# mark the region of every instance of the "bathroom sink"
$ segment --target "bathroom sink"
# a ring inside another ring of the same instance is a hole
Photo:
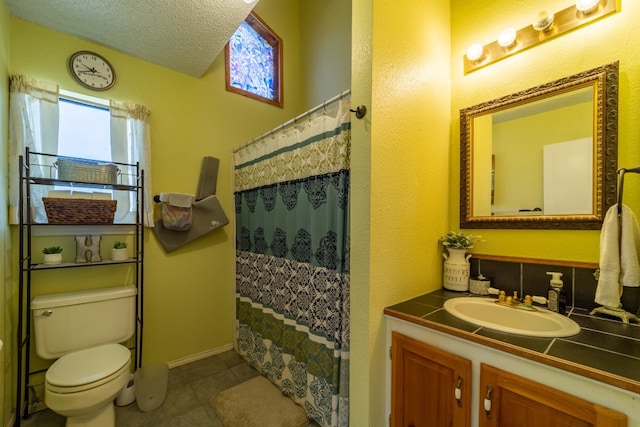
[[[473,297],[459,297],[447,300],[444,305],[446,311],[458,318],[476,325],[503,332],[528,336],[543,337],[564,337],[574,335],[580,332],[580,326],[573,320],[563,315],[537,307],[533,310],[528,310],[496,304],[496,299]]]

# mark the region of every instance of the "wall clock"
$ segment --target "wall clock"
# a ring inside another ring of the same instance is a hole
[[[96,53],[88,51],[79,51],[70,56],[69,63],[69,68],[71,73],[78,82],[85,87],[94,90],[106,90],[112,87],[115,82],[115,71],[110,63],[102,56]]]

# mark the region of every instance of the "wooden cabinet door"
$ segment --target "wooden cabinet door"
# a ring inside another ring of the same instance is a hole
[[[395,332],[392,332],[392,352],[391,427],[470,427],[471,379],[471,364],[470,360],[457,356]]]
[[[627,415],[600,406],[574,396],[485,364],[481,364],[481,378],[479,427],[541,427],[585,427],[589,426],[608,427],[627,427]]]

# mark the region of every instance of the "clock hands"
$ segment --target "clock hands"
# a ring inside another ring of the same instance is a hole
[[[79,74],[90,74],[101,78],[105,80],[107,80],[107,78],[102,75],[95,67],[90,67],[85,64],[81,63],[77,64],[87,69],[85,70],[77,70],[78,75]]]
[[[93,67],[91,67],[91,68],[86,65],[82,63],[78,64],[86,68],[88,71],[88,72],[97,73],[97,70]],[[82,71],[78,71],[81,72],[83,72]],[[83,71],[85,72],[87,72],[87,71]]]

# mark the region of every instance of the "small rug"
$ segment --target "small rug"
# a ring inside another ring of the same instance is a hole
[[[309,421],[303,408],[294,403],[291,399],[283,395],[277,387],[264,377],[258,376],[214,395],[210,398],[210,403],[219,419],[225,427],[307,427]]]

